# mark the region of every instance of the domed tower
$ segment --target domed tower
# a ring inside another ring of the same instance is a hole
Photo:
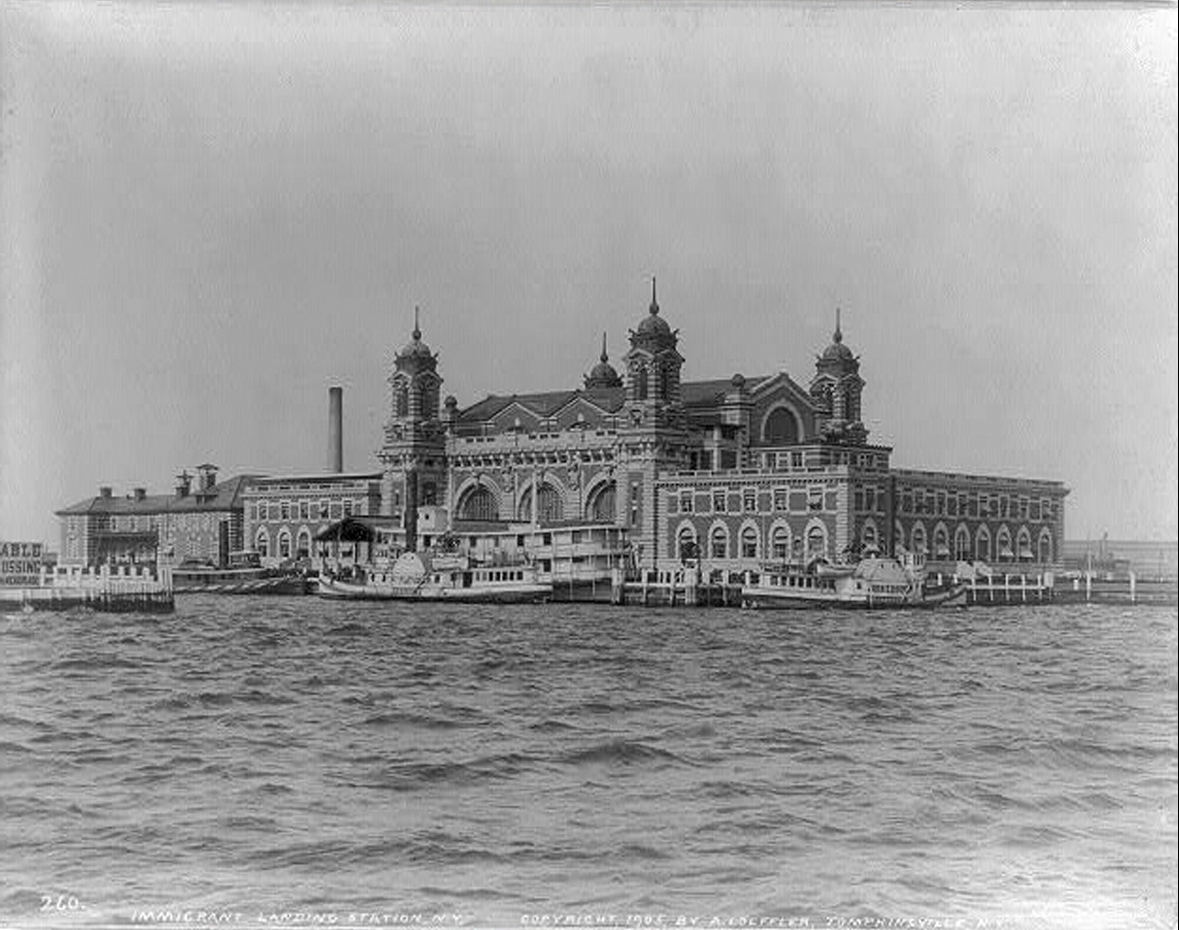
[[[859,375],[859,359],[843,342],[840,320],[840,312],[837,307],[835,329],[832,342],[816,360],[816,372],[811,382],[810,393],[819,410],[819,430],[825,440],[844,443],[861,444],[866,441],[867,432],[862,423],[861,398],[864,382]]]
[[[678,335],[661,316],[656,294],[656,280],[652,277],[652,298],[647,315],[630,334],[631,348],[625,357],[628,415],[633,425],[677,423],[682,417],[680,374],[684,359],[677,351]]]
[[[446,485],[445,428],[440,419],[440,388],[443,380],[438,373],[438,358],[422,340],[417,308],[415,307],[414,328],[409,342],[397,351],[389,381],[391,388],[391,411],[385,426],[385,441],[378,453],[384,472],[382,487],[382,513],[402,518],[405,548],[412,550],[417,546],[418,515],[421,507],[442,504]]]
[[[598,388],[615,388],[623,386],[623,381],[609,361],[606,344],[606,332],[602,336],[602,348],[599,362],[594,367],[589,375],[584,377],[585,389],[590,390]]]
[[[415,307],[414,327],[410,342],[396,352],[393,372],[388,379],[391,386],[391,418],[388,426],[400,426],[402,432],[424,423],[438,418],[440,386],[443,380],[437,373],[437,357],[422,340],[417,307]]]

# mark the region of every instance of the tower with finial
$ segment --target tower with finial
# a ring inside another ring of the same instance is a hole
[[[859,374],[859,358],[844,344],[841,326],[841,310],[837,306],[835,327],[831,344],[816,359],[816,372],[810,384],[810,393],[816,404],[819,414],[819,430],[825,441],[849,444],[864,444],[868,431],[863,427],[861,406],[862,390],[865,383]]]
[[[600,359],[588,375],[584,377],[585,388],[589,390],[622,387],[623,381],[609,361],[607,350],[606,333],[602,333],[602,345]]]
[[[443,380],[438,372],[438,357],[422,340],[419,307],[414,308],[414,326],[409,342],[396,352],[392,371],[388,380],[391,388],[390,415],[385,425],[385,440],[377,455],[384,469],[382,490],[383,508],[386,514],[401,515],[408,549],[416,548],[419,507],[439,503],[439,488],[444,487],[445,433],[440,418],[440,390]]]
[[[656,279],[652,277],[651,301],[647,314],[630,333],[630,349],[624,358],[625,363],[628,412],[632,424],[669,425],[682,420],[682,407],[680,381],[683,358],[678,351],[678,331],[673,331],[661,314],[657,298]]]

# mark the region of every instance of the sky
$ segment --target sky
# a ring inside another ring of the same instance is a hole
[[[95,494],[100,485],[167,493],[180,470],[213,461],[222,474],[317,472],[326,469],[328,386],[344,386],[345,468],[376,469],[393,354],[409,337],[417,304],[424,339],[439,355],[444,390],[466,407],[485,395],[576,388],[597,359],[604,330],[615,362],[650,302],[650,278],[657,275],[661,313],[679,333],[685,380],[787,372],[805,387],[841,308],[844,340],[860,357],[869,440],[892,446],[894,466],[1062,480],[1068,538],[1177,538],[1177,121],[1175,5],[559,4],[0,3],[0,538],[59,541],[54,510]]]

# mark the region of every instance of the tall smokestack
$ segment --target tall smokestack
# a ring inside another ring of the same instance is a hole
[[[343,473],[342,418],[342,387],[334,386],[329,388],[329,459],[328,466],[330,472],[337,473]]]

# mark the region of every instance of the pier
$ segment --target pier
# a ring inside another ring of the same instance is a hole
[[[174,598],[170,575],[147,566],[106,566],[86,568],[72,566],[53,569],[42,567],[36,585],[0,588],[0,609],[7,611],[63,611],[78,607],[105,612],[170,612],[174,610]]]

